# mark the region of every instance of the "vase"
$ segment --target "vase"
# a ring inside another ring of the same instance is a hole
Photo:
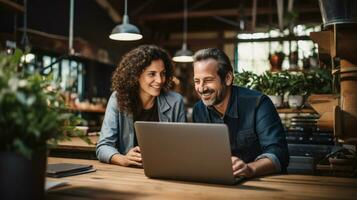
[[[12,200],[14,199],[19,200],[25,199],[30,200],[40,200],[44,199],[45,171],[46,170],[47,158],[46,150],[42,150],[33,154],[32,158],[29,159],[24,156],[14,152],[0,152],[0,200]]]
[[[304,97],[301,95],[289,95],[288,98],[288,104],[290,108],[298,108],[302,107],[302,106],[304,102]]]
[[[272,95],[268,95],[268,96],[271,100],[275,107],[278,108],[283,106],[283,97],[282,95],[276,96]]]
[[[285,57],[285,54],[281,52],[277,52],[273,54],[270,54],[269,57],[269,61],[271,65],[271,71],[281,71],[282,69],[282,64]]]
[[[319,0],[319,4],[323,22],[324,26],[327,26],[335,24],[353,23],[357,23],[357,1],[355,0]]]

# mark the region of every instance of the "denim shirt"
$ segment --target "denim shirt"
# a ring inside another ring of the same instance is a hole
[[[223,123],[227,124],[229,130],[231,150],[232,154],[238,157],[247,163],[263,158],[269,158],[274,164],[278,172],[286,172],[286,168],[289,162],[289,156],[285,134],[280,118],[271,100],[266,96],[256,91],[241,87],[236,86],[232,86],[232,90],[225,116],[221,117],[214,108],[205,106],[202,101],[196,103],[193,110],[193,121],[201,123]]]
[[[126,154],[130,149],[134,147],[134,124],[132,115],[119,111],[118,107],[117,102],[116,92],[113,92],[109,100],[106,110],[104,119],[102,125],[100,137],[96,147],[96,154],[98,159],[102,162],[109,163],[111,158],[114,154]],[[181,95],[177,93],[173,92],[163,92],[155,99],[157,100],[159,120],[163,122],[186,122],[186,117],[183,100]]]

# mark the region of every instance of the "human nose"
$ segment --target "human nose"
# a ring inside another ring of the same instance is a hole
[[[164,76],[160,75],[156,75],[155,77],[155,81],[158,83],[162,83],[164,79]]]
[[[203,81],[197,84],[197,88],[199,92],[203,92],[205,88],[205,85]]]

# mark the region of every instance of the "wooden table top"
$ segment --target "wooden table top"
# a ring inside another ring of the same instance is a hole
[[[143,169],[124,167],[101,163],[95,160],[87,160],[49,157],[48,163],[58,163],[62,162],[84,164],[92,164],[97,170],[96,172],[63,178],[47,178],[47,180],[62,181],[67,181],[69,185],[52,189],[46,193],[46,199],[54,200],[91,199],[251,199],[309,199],[313,200],[328,199],[356,199],[357,193],[357,179],[347,178],[330,177],[299,175],[275,175],[252,179],[233,186],[166,180],[149,179],[144,174]]]

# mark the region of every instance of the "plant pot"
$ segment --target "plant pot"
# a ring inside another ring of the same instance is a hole
[[[282,107],[283,103],[283,97],[282,95],[276,96],[272,95],[268,95],[268,97],[269,97],[276,108],[281,107]]]
[[[24,199],[35,200],[40,200],[44,199],[45,170],[46,168],[47,158],[46,151],[44,150],[40,152],[34,153],[32,159],[28,159],[23,156],[13,152],[0,152],[0,198],[2,200],[14,200],[12,199],[20,200]]]
[[[269,55],[269,61],[271,65],[271,71],[281,71],[282,69],[282,64],[285,57],[285,54],[281,52],[279,52]]]
[[[289,95],[288,98],[288,104],[290,108],[298,108],[302,107],[303,103],[304,103],[304,99],[302,95]]]
[[[319,4],[323,22],[324,26],[332,25],[334,24],[353,23],[357,23],[357,1],[355,0],[319,0]]]

